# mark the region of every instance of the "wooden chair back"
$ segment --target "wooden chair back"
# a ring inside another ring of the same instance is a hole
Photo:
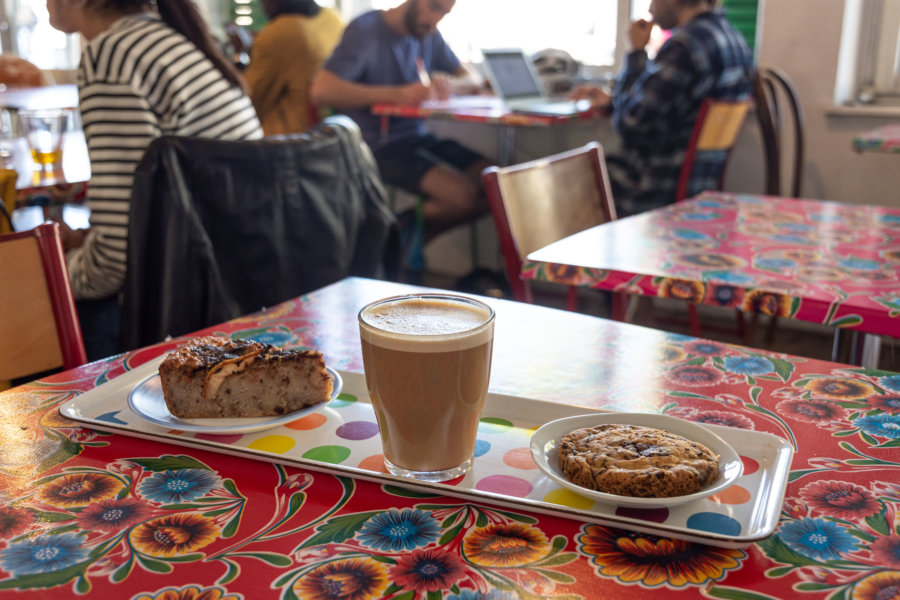
[[[0,380],[18,379],[60,367],[70,369],[86,363],[87,359],[65,262],[58,224],[45,223],[29,231],[0,235],[0,341]]]
[[[724,151],[726,162],[744,122],[751,101],[726,101],[707,98],[702,104],[698,114],[679,174],[675,202],[687,198],[694,165],[699,152]],[[724,164],[716,189],[722,190],[725,169]]]
[[[769,195],[800,197],[805,146],[804,141],[804,124],[802,111],[796,89],[786,74],[778,68],[770,66],[760,66],[755,77],[754,95],[757,117],[764,146],[766,180],[765,193]],[[789,178],[785,182],[784,173],[789,173]]]
[[[603,151],[599,143],[593,142],[580,148],[512,166],[487,168],[481,175],[491,207],[513,295],[517,301],[532,302],[531,291],[521,276],[522,265],[527,254],[568,236],[617,218]]]

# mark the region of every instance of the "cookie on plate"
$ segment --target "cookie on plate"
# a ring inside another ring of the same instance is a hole
[[[559,449],[560,468],[569,481],[589,489],[605,493],[636,497],[670,497],[695,493],[717,477],[718,471],[718,457],[705,446],[681,436],[656,428],[622,424],[604,424],[593,427],[575,430],[563,436]]]

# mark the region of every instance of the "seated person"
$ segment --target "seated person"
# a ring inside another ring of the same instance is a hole
[[[717,0],[652,0],[650,10],[655,23],[665,30],[672,30],[671,36],[662,46],[654,59],[649,61],[645,48],[649,41],[653,23],[642,20],[632,23],[629,36],[633,50],[626,57],[625,67],[618,77],[611,96],[598,86],[582,86],[573,91],[574,98],[589,98],[596,107],[612,107],[613,126],[621,138],[621,154],[607,157],[616,206],[620,216],[637,213],[673,203],[682,162],[700,106],[707,96],[721,100],[745,100],[752,92],[752,56],[742,36],[726,19],[723,13],[714,9]],[[693,194],[716,187],[724,162],[724,154],[710,157],[698,156],[689,190]]]
[[[251,59],[245,75],[251,98],[261,121],[265,135],[272,135],[304,132],[312,125],[309,90],[313,76],[338,43],[344,25],[332,10],[320,7],[314,0],[261,0],[261,4],[270,20],[261,30],[254,40],[250,55]]]
[[[63,226],[69,271],[90,360],[115,353],[117,333],[117,295],[123,286],[125,275],[131,188],[136,166],[152,140],[165,134],[233,140],[262,138],[261,126],[235,67],[223,57],[192,0],[158,0],[153,5],[142,0],[85,0],[77,2],[49,0],[50,25],[66,33],[81,33],[84,40],[78,79],[81,116],[92,170],[87,199],[91,212],[89,229],[71,230]]]
[[[473,85],[466,70],[438,32],[437,24],[453,7],[455,0],[408,0],[386,11],[370,11],[358,17],[348,25],[339,44],[314,79],[312,93],[316,103],[343,111],[360,125],[365,141],[372,148],[384,182],[426,197],[423,207],[426,240],[451,228],[487,213],[488,205],[480,181],[480,172],[490,164],[483,157],[453,141],[440,139],[425,133],[423,121],[415,119],[391,118],[387,136],[382,139],[379,116],[372,115],[369,108],[376,103],[415,105],[431,97],[446,100],[452,86]],[[406,228],[408,215],[401,215],[401,227]]]

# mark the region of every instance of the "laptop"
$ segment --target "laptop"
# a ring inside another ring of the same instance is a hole
[[[563,116],[576,114],[590,109],[589,101],[577,101],[561,98],[551,98],[546,96],[531,62],[521,49],[482,49],[486,72],[491,82],[493,90],[503,100],[507,107],[515,112]]]

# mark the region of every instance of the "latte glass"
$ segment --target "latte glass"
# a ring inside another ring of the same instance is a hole
[[[392,474],[427,481],[443,481],[463,475],[473,464],[477,430],[489,384],[493,341],[494,311],[482,302],[461,296],[446,294],[414,294],[383,299],[365,306],[358,315],[367,387],[380,429],[386,469]]]

